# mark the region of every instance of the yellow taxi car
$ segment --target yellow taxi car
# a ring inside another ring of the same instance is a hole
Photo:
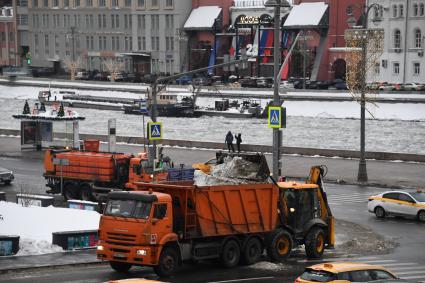
[[[302,275],[295,280],[295,283],[316,282],[331,282],[335,283],[337,282],[341,283],[348,282],[368,282],[380,280],[386,280],[397,279],[396,275],[395,275],[388,270],[381,266],[351,262],[332,262],[328,263],[324,263],[311,266],[306,268]]]
[[[421,222],[425,222],[425,192],[418,190],[413,192],[397,191],[389,191],[373,196],[369,197],[368,206],[368,211],[375,214],[377,218],[383,218],[390,215],[407,217],[412,218],[416,218]]]

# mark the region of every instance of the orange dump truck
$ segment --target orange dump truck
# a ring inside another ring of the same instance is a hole
[[[61,193],[67,199],[80,199],[90,201],[103,199],[111,190],[128,189],[133,189],[133,182],[151,182],[154,180],[164,180],[168,177],[166,172],[155,172],[149,162],[145,153],[135,156],[127,154],[90,151],[66,150],[49,150],[45,151],[44,166],[45,171],[43,175],[47,181],[48,193],[57,194]]]
[[[155,184],[137,183],[139,191],[125,192],[111,192],[99,224],[99,243],[97,251],[98,258],[109,262],[112,268],[120,272],[125,272],[133,265],[152,266],[159,276],[167,276],[173,273],[180,263],[189,260],[219,259],[225,267],[233,267],[241,261],[247,264],[252,264],[259,260],[265,248],[270,259],[274,261],[284,260],[290,255],[293,245],[305,245],[307,256],[315,258],[322,256],[324,249],[332,247],[334,242],[333,219],[321,183],[320,169],[313,167],[311,177],[306,183],[273,183],[209,186],[196,186],[191,182],[179,182],[164,184]]]

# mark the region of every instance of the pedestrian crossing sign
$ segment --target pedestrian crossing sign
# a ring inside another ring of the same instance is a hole
[[[161,140],[163,135],[163,131],[162,122],[148,122],[148,139],[152,141],[155,140]]]
[[[282,107],[278,106],[269,106],[268,111],[268,127],[271,128],[283,128],[286,126],[285,119],[286,109]]]

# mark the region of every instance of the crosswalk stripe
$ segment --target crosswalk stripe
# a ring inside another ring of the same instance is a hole
[[[421,276],[403,276],[400,278],[409,280],[412,279],[425,279],[425,274]]]
[[[384,262],[383,266],[387,267],[402,266],[417,265],[416,263],[412,263],[406,262],[408,263],[399,262],[401,263],[393,263],[385,264]]]
[[[423,274],[425,277],[425,271],[423,270],[418,270],[420,271],[416,271],[400,272],[396,272],[396,274],[400,276],[402,275],[417,274]]]
[[[425,272],[424,267],[420,265],[416,265],[418,266],[412,266],[402,267],[398,267],[391,269],[395,271],[395,272],[400,271],[409,270],[413,270],[417,269],[422,270]]]
[[[362,263],[367,263],[371,264],[373,263],[377,263],[381,264],[381,265],[386,263],[397,262],[396,260],[361,260]]]

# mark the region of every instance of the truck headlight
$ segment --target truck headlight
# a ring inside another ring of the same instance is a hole
[[[97,248],[98,251],[103,251],[104,249],[104,247],[100,245],[98,245]]]
[[[136,253],[138,256],[146,256],[147,254],[146,250],[137,250]]]

